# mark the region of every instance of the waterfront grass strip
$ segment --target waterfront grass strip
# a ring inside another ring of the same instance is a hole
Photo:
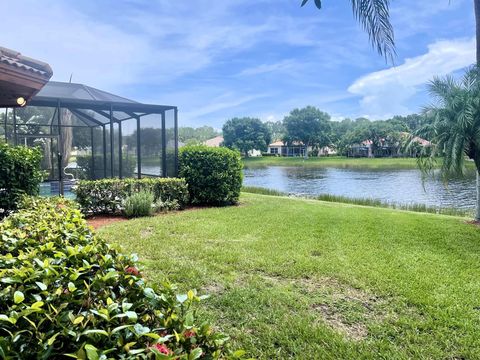
[[[244,186],[242,189],[243,192],[274,196],[290,196],[302,198],[313,199],[322,201],[343,203],[366,206],[389,208],[408,211],[457,216],[472,217],[473,215],[473,210],[448,208],[435,207],[417,203],[405,204],[398,204],[391,202],[386,202],[378,199],[366,198],[357,198],[338,195],[326,194],[321,194],[317,196],[308,197],[292,195],[277,190],[260,187],[248,186]]]

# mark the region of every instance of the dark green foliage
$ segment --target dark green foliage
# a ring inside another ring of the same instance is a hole
[[[52,199],[33,198],[26,201],[24,209],[12,215],[0,224],[0,357],[11,359],[39,359],[71,357],[81,359],[197,359],[201,353],[206,358],[233,358],[224,353],[227,336],[213,332],[208,324],[198,322],[194,306],[200,299],[193,290],[184,295],[175,295],[175,287],[166,283],[156,290],[148,287],[144,280],[134,257],[120,254],[95,235],[72,203],[62,198]],[[167,352],[171,357],[159,355]]]
[[[154,201],[154,197],[152,192],[141,190],[141,191],[134,193],[126,198],[124,206],[124,213],[128,218],[137,217],[151,216],[153,211],[152,206]]]
[[[18,202],[23,195],[37,195],[39,190],[39,185],[42,180],[42,172],[40,167],[42,155],[39,149],[35,148],[29,148],[22,146],[11,146],[5,143],[0,143],[0,217],[8,212],[17,208]]]
[[[268,127],[258,119],[246,117],[244,118],[234,118],[226,122],[223,127],[224,146],[234,149],[236,149],[246,156],[248,156],[248,151],[256,149],[262,151],[266,151],[271,141],[271,133]]]
[[[178,135],[179,141],[185,144],[198,144],[222,134],[220,133],[210,126],[203,126],[198,128],[186,127],[178,127]]]
[[[291,144],[295,142],[301,143],[306,146],[321,147],[330,145],[331,141],[329,136],[331,131],[330,119],[330,115],[312,106],[308,106],[304,108],[292,110],[288,116],[287,115],[283,121],[286,132],[284,139],[287,143]]]
[[[80,205],[84,213],[89,214],[112,214],[121,212],[124,208],[125,200],[134,193],[143,190],[152,192],[154,197],[153,201],[155,202],[160,199],[164,201],[169,200],[177,200],[182,207],[188,203],[188,193],[186,180],[177,178],[145,178],[141,179],[114,179],[90,180],[80,181],[75,189],[76,199]]]
[[[212,148],[204,146],[189,146],[181,149],[179,156],[180,174],[187,181],[190,199],[193,204],[214,205],[231,204],[236,203],[239,197],[243,178],[242,169],[243,167],[239,152],[224,148]]]

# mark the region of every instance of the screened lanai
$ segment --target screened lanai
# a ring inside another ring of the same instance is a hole
[[[52,194],[64,194],[77,179],[88,179],[142,177],[172,177],[177,175],[178,161],[178,147],[177,134],[178,112],[175,106],[143,104],[81,84],[57,82],[48,82],[39,93],[35,96],[23,107],[1,108],[0,119],[4,119],[0,127],[0,133],[8,143],[40,147],[43,153],[42,167],[48,180],[48,191]]]

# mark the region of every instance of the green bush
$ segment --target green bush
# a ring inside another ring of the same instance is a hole
[[[124,208],[124,212],[127,217],[143,217],[152,215],[152,206],[154,202],[154,198],[153,193],[148,191],[142,190],[131,195],[126,198]]]
[[[52,199],[28,199],[24,209],[6,218],[0,225],[0,358],[17,359],[77,358],[83,359],[197,359],[240,358],[243,352],[231,353],[228,349],[227,336],[214,332],[207,323],[200,323],[196,316],[196,303],[202,299],[192,290],[186,294],[176,295],[174,286],[166,283],[156,290],[146,285],[134,256],[126,256],[116,251],[95,235],[72,203],[62,198]]]
[[[179,157],[180,175],[187,181],[190,199],[193,204],[217,205],[237,203],[239,197],[243,179],[241,158],[239,152],[224,148],[213,148],[205,146],[188,146],[181,149]]]
[[[74,190],[77,202],[79,203],[83,212],[87,214],[101,214],[99,213],[111,214],[118,213],[124,210],[124,205],[127,197],[142,190],[152,192],[154,197],[154,203],[160,199],[167,201],[177,200],[181,207],[185,206],[188,202],[188,192],[187,185],[184,179],[174,178],[154,178],[130,179],[111,179],[80,181]]]
[[[39,186],[42,180],[43,174],[41,167],[42,154],[40,150],[36,148],[30,148],[22,146],[12,146],[5,143],[0,143],[0,217],[16,209],[21,197],[25,195],[37,195],[39,191]]]

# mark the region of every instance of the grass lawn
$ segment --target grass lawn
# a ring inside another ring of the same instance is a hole
[[[263,359],[398,359],[411,358],[434,359],[471,359],[480,357],[480,228],[465,223],[464,218],[425,214],[326,202],[242,193],[241,206],[192,210],[113,224],[98,231],[111,243],[120,244],[124,251],[138,253],[145,267],[147,278],[154,283],[167,279],[180,284],[181,289],[195,288],[212,296],[201,307],[201,315],[232,336],[235,346],[243,348],[252,356]]]
[[[330,157],[314,157],[306,159],[302,157],[259,157],[243,158],[244,165],[248,167],[267,166],[299,166],[322,167],[358,168],[379,169],[387,168],[388,169],[414,169],[418,168],[416,159],[412,158],[351,158],[336,156],[332,156]]]

